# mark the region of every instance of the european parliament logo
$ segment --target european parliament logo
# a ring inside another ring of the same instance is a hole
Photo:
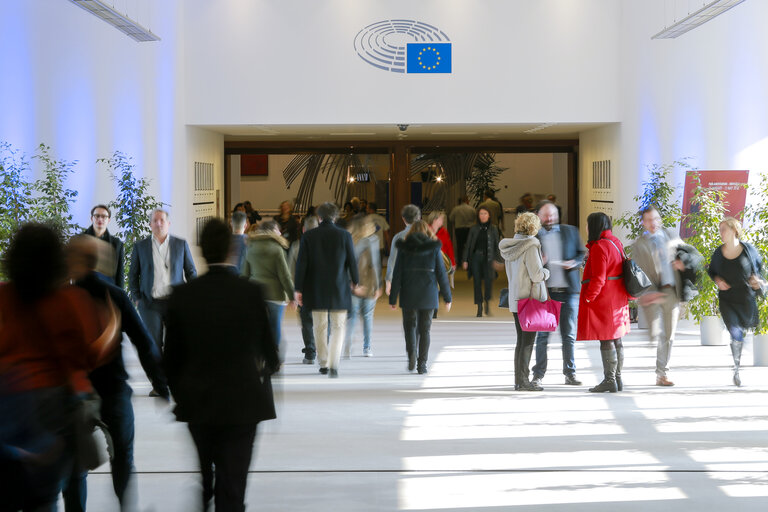
[[[415,20],[386,20],[371,24],[361,30],[355,37],[354,47],[359,57],[368,64],[377,68],[395,73],[422,74],[452,74],[452,44],[446,33],[434,26]]]

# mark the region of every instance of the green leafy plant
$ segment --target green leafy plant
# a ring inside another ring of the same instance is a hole
[[[614,224],[627,230],[629,240],[636,240],[644,232],[638,212],[652,205],[657,208],[662,219],[663,225],[667,227],[676,226],[681,217],[681,196],[679,192],[680,187],[672,183],[670,176],[676,168],[681,168],[687,171],[694,169],[685,158],[665,165],[655,164],[648,166],[649,175],[647,180],[642,183],[642,192],[633,198],[637,206],[637,210],[625,212],[620,218],[614,219]]]
[[[26,156],[7,142],[0,142],[0,259],[4,256],[12,235],[22,223],[28,219],[32,197],[32,185],[26,178],[30,171],[30,163]],[[4,271],[0,265],[0,279],[5,279]]]
[[[469,196],[473,197],[475,208],[482,202],[484,193],[487,189],[495,192],[499,190],[494,187],[495,182],[499,175],[507,169],[496,165],[495,153],[480,153],[474,161],[470,174],[466,179],[466,189]]]
[[[768,253],[768,174],[760,174],[759,182],[749,186],[748,191],[750,198],[745,208],[744,214],[745,236],[746,240],[754,246],[763,259],[764,269],[768,262],[765,257]],[[768,300],[764,298],[758,300],[759,323],[754,334],[768,334]]]
[[[125,268],[126,278],[129,270],[133,246],[137,241],[147,237],[150,233],[148,216],[152,210],[167,205],[148,193],[150,182],[145,178],[137,178],[134,173],[135,165],[132,158],[119,151],[115,151],[110,158],[103,158],[96,161],[106,165],[111,179],[118,187],[118,196],[108,205],[112,211],[112,215],[120,229],[115,235],[124,241],[126,260]]]
[[[719,233],[719,226],[725,215],[727,206],[723,199],[724,195],[722,191],[702,187],[699,174],[694,177],[696,185],[693,191],[691,203],[691,213],[687,214],[683,220],[684,224],[693,230],[693,234],[685,241],[697,249],[704,259],[698,282],[699,294],[688,303],[688,308],[694,319],[698,324],[705,316],[716,316],[718,312],[718,299],[717,288],[713,281],[706,275],[706,270],[709,266],[712,255],[717,247],[722,244]]]
[[[43,166],[43,177],[35,181],[32,187],[37,194],[31,201],[32,218],[47,223],[56,230],[64,240],[81,231],[82,227],[73,222],[73,215],[69,212],[78,195],[78,191],[67,188],[66,181],[69,175],[73,173],[77,161],[60,160],[53,157],[49,146],[41,143],[38,147],[33,159],[39,160]]]

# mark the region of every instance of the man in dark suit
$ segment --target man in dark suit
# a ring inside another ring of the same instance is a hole
[[[562,303],[560,315],[560,329],[562,344],[563,370],[566,385],[581,385],[580,381],[576,379],[575,372],[574,348],[580,288],[580,277],[579,270],[585,257],[585,249],[577,229],[573,226],[559,224],[558,210],[556,205],[550,201],[541,201],[537,208],[542,227],[537,236],[541,242],[544,264],[551,274],[546,283],[551,298]],[[536,341],[536,364],[533,368],[533,383],[540,385],[547,368],[547,349],[549,332],[539,332]]]
[[[196,276],[196,270],[188,244],[185,240],[169,235],[170,221],[168,211],[156,209],[151,213],[150,220],[151,236],[137,242],[133,248],[129,273],[129,288],[132,298],[137,305],[141,316],[162,353],[167,299],[171,292],[173,286],[190,280]]]
[[[327,202],[316,209],[321,222],[319,227],[306,232],[301,239],[296,266],[295,282],[296,298],[300,306],[305,307],[312,311],[315,343],[321,374],[327,374],[332,378],[338,377],[338,369],[345,332],[347,313],[351,306],[351,288],[359,283],[358,271],[354,251],[353,241],[350,233],[334,224],[340,212],[335,204]],[[328,330],[330,319],[330,336]]]
[[[124,285],[125,278],[124,273],[124,264],[125,252],[123,242],[110,234],[107,228],[111,217],[111,212],[106,205],[100,204],[93,207],[91,211],[91,218],[92,224],[86,229],[84,233],[100,239],[110,244],[114,253],[114,259],[113,263],[114,267],[110,267],[109,272],[106,276],[118,287],[122,289]]]
[[[260,285],[240,278],[231,262],[231,234],[226,222],[213,218],[203,229],[200,239],[201,250],[209,266],[208,273],[190,282],[176,287],[169,299],[167,318],[168,323],[164,361],[170,389],[176,403],[174,412],[178,421],[186,422],[198,452],[202,476],[204,510],[208,507],[211,498],[215,498],[215,510],[245,510],[244,500],[247,476],[258,422],[276,417],[269,375],[279,370],[279,356],[268,321],[266,305]]]
[[[132,510],[137,504],[133,457],[134,431],[134,415],[131,399],[132,392],[123,360],[121,345],[117,343],[110,361],[92,371],[88,377],[101,400],[100,415],[112,440],[113,453],[111,464],[113,487],[123,510]],[[160,353],[125,291],[113,285],[108,277],[95,271],[100,250],[99,244],[107,244],[89,236],[81,235],[73,239],[67,247],[67,261],[70,273],[76,285],[88,292],[94,301],[107,307],[110,301],[120,313],[121,329],[135,347],[142,367],[158,393],[167,401],[169,396],[166,378],[161,366]],[[75,471],[64,490],[65,511],[86,510],[87,485],[86,480],[87,472]]]

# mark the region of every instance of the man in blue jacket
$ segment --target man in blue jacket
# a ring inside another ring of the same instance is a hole
[[[580,275],[579,270],[585,257],[585,249],[577,229],[573,226],[560,224],[557,206],[550,201],[539,202],[538,213],[542,226],[537,236],[541,242],[544,265],[550,272],[550,276],[546,283],[550,297],[562,303],[560,315],[560,329],[562,344],[563,370],[566,385],[582,385],[575,377],[575,367],[574,348],[580,288]],[[547,349],[549,332],[539,332],[536,341],[536,364],[533,368],[533,383],[540,385],[547,369]]]
[[[188,244],[185,240],[169,235],[170,221],[168,211],[161,209],[156,209],[151,212],[150,221],[151,236],[137,242],[133,248],[129,273],[129,288],[132,299],[137,305],[141,316],[161,352],[163,347],[163,339],[168,298],[174,286],[196,277],[196,270]]]

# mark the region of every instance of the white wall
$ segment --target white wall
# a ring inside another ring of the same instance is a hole
[[[635,207],[630,197],[636,194],[650,164],[663,164],[689,156],[692,164],[701,169],[749,169],[751,178],[768,170],[768,36],[763,25],[768,16],[768,1],[747,1],[675,40],[650,40],[651,36],[663,28],[666,3],[660,0],[627,0],[622,3],[622,44],[621,90],[623,95],[621,136],[618,145],[621,149],[622,185],[617,194],[617,201],[628,209]],[[676,175],[673,180],[681,185],[684,176]]]
[[[190,187],[186,165],[186,135],[184,125],[184,54],[180,11],[184,2],[173,0],[153,3],[151,29],[162,36],[161,42],[138,43],[89,13],[66,1],[26,0],[0,2],[0,55],[4,76],[0,83],[0,139],[30,154],[40,142],[48,144],[56,157],[80,162],[68,185],[80,193],[74,211],[76,221],[87,226],[91,205],[114,199],[116,191],[104,167],[96,165],[96,159],[109,156],[117,149],[134,158],[137,174],[151,179],[151,193],[170,204],[174,218],[174,232],[190,238],[188,222]]]
[[[184,18],[186,55],[187,123],[196,124],[473,123],[618,121],[618,87],[620,2],[613,0],[422,0],[382,0],[362,2],[358,0],[185,0]],[[449,75],[398,74],[373,68],[358,57],[353,46],[355,36],[363,27],[380,20],[405,18],[425,21],[445,31],[453,44],[453,73]]]

